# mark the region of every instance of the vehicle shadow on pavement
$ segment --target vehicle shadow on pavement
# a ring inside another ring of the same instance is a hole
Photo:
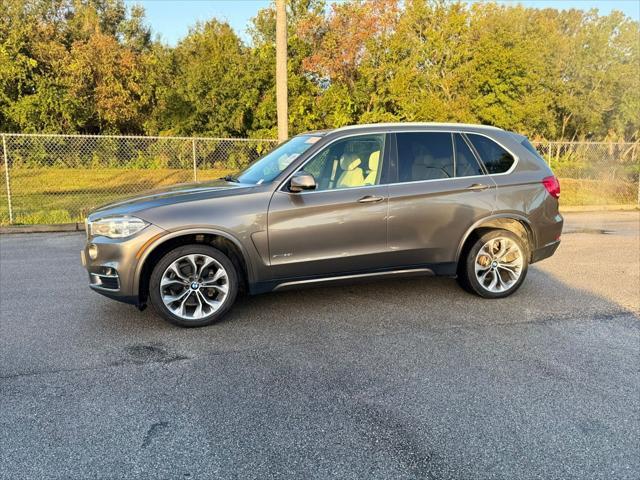
[[[419,278],[372,281],[346,285],[305,288],[256,296],[241,296],[222,321],[212,326],[196,329],[183,329],[166,324],[151,307],[140,314],[128,306],[105,301],[99,316],[94,318],[113,330],[121,327],[129,334],[132,328],[179,331],[178,336],[209,336],[216,338],[233,330],[251,329],[254,334],[267,335],[271,333],[299,333],[312,338],[325,334],[358,333],[376,335],[425,328],[452,328],[499,324],[505,325],[534,321],[559,320],[594,315],[604,316],[637,313],[604,297],[573,288],[533,265],[521,289],[510,297],[498,300],[483,299],[462,290],[453,278]]]

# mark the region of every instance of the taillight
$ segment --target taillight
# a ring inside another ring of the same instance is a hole
[[[548,176],[543,179],[542,182],[544,186],[548,193],[556,199],[560,197],[560,185],[558,179],[554,176]]]

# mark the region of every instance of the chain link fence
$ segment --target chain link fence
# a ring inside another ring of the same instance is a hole
[[[0,203],[0,224],[50,224],[82,221],[87,212],[100,205],[141,192],[173,184],[219,178],[245,166],[278,144],[274,139],[240,139],[206,138],[16,134],[1,134],[2,140]],[[550,142],[536,142],[535,145],[560,179],[562,189],[561,204],[566,205],[638,205],[640,198],[638,143]]]
[[[55,224],[81,221],[88,211],[103,204],[138,193],[174,184],[215,179],[242,168],[273,148],[278,143],[271,139],[240,139],[216,138],[59,135],[2,134],[2,186],[0,190],[0,224]]]
[[[640,159],[640,144],[624,142],[611,143],[599,142],[534,142],[534,145],[560,180],[561,188],[561,205],[568,206],[631,205],[640,206]]]

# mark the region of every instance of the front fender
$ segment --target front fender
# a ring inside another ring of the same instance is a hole
[[[231,233],[223,229],[215,227],[196,227],[192,226],[188,228],[164,232],[157,235],[148,241],[140,250],[137,255],[138,259],[133,280],[133,291],[138,293],[140,286],[140,278],[146,261],[151,254],[160,246],[170,240],[187,235],[214,235],[222,237],[232,242],[242,254],[247,269],[247,273],[250,283],[255,282],[255,268],[247,251],[243,244]]]

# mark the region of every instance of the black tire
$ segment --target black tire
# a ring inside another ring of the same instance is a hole
[[[183,327],[200,327],[210,325],[220,320],[233,304],[236,298],[238,290],[238,274],[232,261],[221,251],[211,246],[205,245],[185,245],[172,250],[163,256],[153,269],[149,283],[149,299],[154,309],[165,319],[171,323]],[[228,289],[226,297],[221,305],[210,315],[197,319],[185,319],[174,314],[164,303],[161,296],[160,282],[164,273],[171,264],[182,257],[193,254],[206,255],[217,261],[225,269],[227,276],[227,284]]]
[[[528,270],[529,250],[528,246],[521,237],[507,230],[499,229],[495,229],[480,235],[470,247],[463,251],[463,256],[460,260],[460,267],[458,273],[458,282],[462,288],[469,292],[485,298],[493,299],[506,297],[514,293],[522,284],[526,276]],[[522,257],[522,265],[519,277],[516,282],[507,289],[500,292],[490,291],[481,284],[476,275],[475,270],[475,265],[476,257],[484,245],[491,240],[499,237],[508,238],[518,245],[521,251]]]

